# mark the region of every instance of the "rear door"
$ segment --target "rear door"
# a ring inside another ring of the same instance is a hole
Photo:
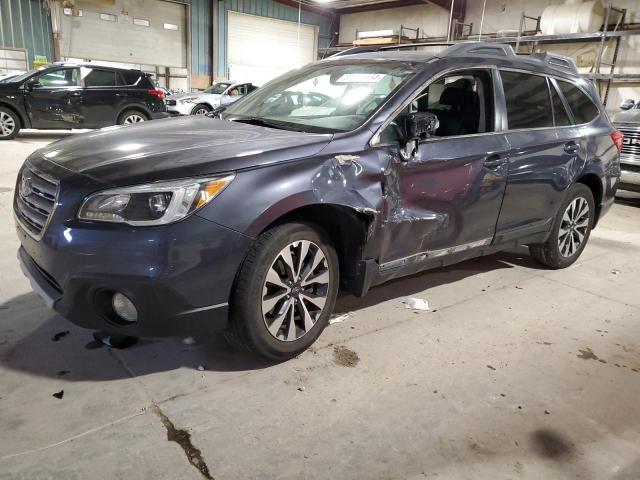
[[[82,66],[80,70],[81,81],[83,86],[82,93],[82,101],[80,109],[83,123],[86,128],[97,128],[116,124],[116,117],[121,105],[126,99],[127,94],[126,87],[116,86],[122,83],[119,77],[120,73],[112,69],[97,67],[90,67]]]
[[[62,67],[50,70],[37,77],[37,83],[30,83],[25,90],[25,106],[31,121],[31,125],[35,128],[54,129],[58,128],[63,129],[78,128],[80,121],[81,88],[79,84],[78,68],[73,67]]]
[[[519,239],[550,230],[553,219],[567,189],[584,163],[584,149],[580,138],[572,127],[563,102],[552,83],[546,76],[525,72],[502,69],[500,73],[503,87],[508,128],[506,137],[510,145],[508,178],[504,200],[497,227],[496,243]]]

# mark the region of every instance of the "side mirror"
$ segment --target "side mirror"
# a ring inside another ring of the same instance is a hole
[[[25,81],[24,85],[27,90],[31,90],[40,85],[39,79],[37,77],[35,78],[31,78]]]
[[[624,99],[620,105],[620,109],[624,110],[628,110],[632,108],[636,105],[636,102],[632,99]]]
[[[439,127],[439,121],[436,115],[430,112],[415,112],[407,115],[405,122],[405,131],[406,133],[405,144],[401,150],[402,157],[406,160],[414,158],[417,153],[420,140],[433,136]]]

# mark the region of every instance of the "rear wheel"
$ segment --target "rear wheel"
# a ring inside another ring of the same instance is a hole
[[[259,237],[244,261],[237,277],[230,307],[230,318],[229,337],[242,347],[263,357],[274,360],[282,360],[294,357],[312,345],[326,326],[337,296],[339,277],[338,260],[334,247],[320,230],[304,224],[290,223],[268,230]]]
[[[591,190],[583,184],[575,184],[571,188],[565,201],[558,210],[550,236],[546,242],[529,246],[531,255],[539,262],[548,267],[555,269],[566,268],[577,260],[587,244],[594,221],[595,215],[595,204]]]
[[[12,139],[16,137],[19,131],[21,126],[19,117],[11,110],[6,108],[0,107],[0,140],[7,140]]]
[[[140,123],[148,120],[148,117],[143,113],[137,110],[127,110],[120,115],[118,122],[118,124],[123,125],[127,125],[131,124]]]
[[[194,115],[204,115],[212,111],[212,110],[208,105],[204,104],[198,104],[192,109],[191,114]]]

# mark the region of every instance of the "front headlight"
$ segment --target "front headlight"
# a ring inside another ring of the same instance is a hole
[[[178,221],[195,211],[201,208],[215,198],[233,179],[236,175],[231,174],[226,176],[203,178],[193,178],[112,189],[93,194],[85,199],[78,213],[78,218],[84,220],[98,221],[118,223],[125,223],[136,226],[147,226],[162,225]]]
[[[180,102],[185,103],[194,103],[197,99],[198,101],[198,97],[194,96],[190,97],[186,97],[182,99],[180,99]]]

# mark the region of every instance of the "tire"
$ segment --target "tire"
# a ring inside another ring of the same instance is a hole
[[[243,261],[236,278],[230,304],[230,317],[227,338],[243,349],[266,359],[280,361],[295,357],[314,343],[326,326],[334,307],[339,285],[339,263],[334,247],[321,229],[300,223],[288,223],[271,229],[260,235]],[[294,265],[288,271],[284,265]],[[298,267],[301,255],[303,265]],[[301,275],[295,275],[296,268]],[[284,260],[288,253],[288,263]]]
[[[8,108],[0,107],[0,140],[9,140],[15,138],[18,134],[21,128],[21,124],[20,119],[17,114]]]
[[[567,197],[558,210],[550,235],[546,242],[529,246],[530,253],[535,260],[552,269],[560,269],[568,267],[578,259],[587,244],[594,223],[595,213],[595,204],[592,192],[588,187],[582,184],[575,184],[570,188]],[[586,204],[588,211],[583,213]]]
[[[198,104],[191,110],[191,115],[203,115],[212,111],[212,110],[208,105],[204,104]]]
[[[125,111],[119,116],[118,121],[118,125],[126,125],[145,122],[144,121],[149,121],[149,117],[144,113],[139,110],[131,109]]]

